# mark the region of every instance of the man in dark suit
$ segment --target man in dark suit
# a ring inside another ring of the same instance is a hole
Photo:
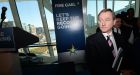
[[[103,9],[99,14],[98,16],[99,24],[100,31],[90,36],[86,39],[86,57],[87,65],[92,75],[119,75],[119,73],[114,69],[112,67],[113,62],[115,57],[117,56],[119,47],[123,48],[123,49],[127,48],[125,47],[125,43],[120,35],[116,33],[112,32],[112,28],[115,22],[115,16],[111,9]],[[111,46],[110,48],[110,44],[108,44],[107,38],[108,40],[107,35],[108,37],[109,35],[111,42],[112,40],[113,50]]]
[[[123,16],[121,14],[117,14],[115,18],[115,22],[116,21],[113,27],[113,31],[120,34],[125,40],[129,42],[130,37],[132,30],[132,28],[127,26],[123,25],[122,21],[123,21],[121,16]]]

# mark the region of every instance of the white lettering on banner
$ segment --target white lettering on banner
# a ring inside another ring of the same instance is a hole
[[[55,7],[64,7],[64,4],[55,4]]]
[[[66,2],[65,7],[72,7],[77,5],[74,3],[67,3]]]
[[[0,37],[0,41],[11,41],[11,37],[10,36],[6,36],[4,37]]]
[[[61,18],[56,18],[56,21],[66,21],[70,19],[69,17],[59,17]]]
[[[59,4],[55,4],[56,9],[57,8],[59,8],[62,7],[60,8],[67,7],[75,7],[77,3],[78,6],[79,4],[79,2],[75,3],[71,3]]]
[[[0,36],[4,36],[4,32],[0,32]]]
[[[2,30],[0,33],[0,41],[11,41],[11,37],[10,36],[6,36]]]
[[[59,25],[61,26],[57,26],[57,29],[69,29],[71,27],[68,25],[63,26],[65,25]]]
[[[69,25],[70,23],[70,21],[60,21],[62,22],[57,22],[57,26],[62,25]]]
[[[56,21],[57,29],[70,29],[71,28],[72,29],[76,27],[76,29],[78,29],[82,21],[79,20],[81,20],[79,16],[70,16],[70,14],[68,13],[59,13],[57,14],[56,15]]]
[[[65,17],[70,16],[69,13],[60,13],[55,15],[57,16],[55,17]]]

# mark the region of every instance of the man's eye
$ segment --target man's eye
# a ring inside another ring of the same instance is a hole
[[[112,19],[105,19],[105,21],[110,21]]]

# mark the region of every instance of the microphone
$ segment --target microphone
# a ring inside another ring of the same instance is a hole
[[[0,24],[0,28],[2,28],[2,25],[5,18],[6,18],[5,13],[7,9],[6,7],[2,7],[1,20]]]
[[[1,19],[4,20],[6,18],[5,13],[7,9],[6,7],[2,7]]]

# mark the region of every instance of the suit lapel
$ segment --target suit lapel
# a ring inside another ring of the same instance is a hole
[[[105,38],[102,33],[99,33],[98,36],[99,36],[97,41],[100,43],[98,44],[104,47],[102,48],[106,48],[104,49],[101,49],[107,51],[105,49],[109,49],[108,51],[111,49]]]
[[[97,41],[102,42],[99,44],[103,45],[107,45],[106,46],[108,45],[105,38],[102,33],[100,33],[98,34],[99,38],[98,36],[99,40]]]
[[[114,38],[118,49],[119,47],[119,40],[118,42],[119,38],[118,39],[119,36],[115,33],[113,31]]]
[[[101,49],[99,49],[101,54],[103,57],[104,58],[108,57],[106,58],[112,62],[113,61],[113,57],[111,48],[108,44],[105,38],[102,33],[98,33],[98,35],[97,42],[100,48]],[[109,57],[111,58],[108,58]]]

